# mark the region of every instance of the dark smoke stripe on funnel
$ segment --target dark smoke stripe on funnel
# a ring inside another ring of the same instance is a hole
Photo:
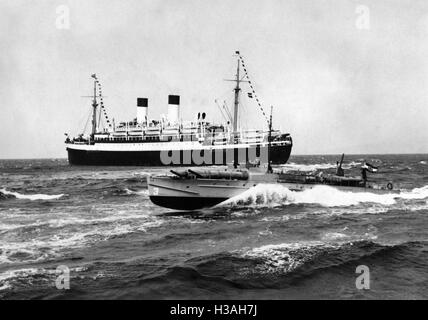
[[[176,95],[169,95],[168,98],[168,104],[177,105],[181,104],[180,103],[180,96]]]
[[[148,99],[146,98],[137,98],[137,106],[140,107],[148,107]]]

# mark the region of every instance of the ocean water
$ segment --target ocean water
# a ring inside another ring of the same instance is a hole
[[[297,193],[277,185],[261,185],[217,207],[197,212],[182,212],[156,207],[148,198],[145,174],[163,172],[166,168],[94,167],[70,167],[65,159],[31,160],[0,160],[0,299],[313,299],[428,299],[428,155],[358,155],[345,158],[345,172],[357,175],[360,162],[364,159],[380,166],[380,174],[370,175],[370,179],[380,181],[390,180],[403,191],[399,196],[344,192],[321,186],[309,191]],[[337,156],[292,156],[284,169],[297,170],[334,170]],[[370,272],[370,289],[356,289],[356,267],[366,265]],[[70,272],[70,290],[56,289],[59,266],[66,266]]]

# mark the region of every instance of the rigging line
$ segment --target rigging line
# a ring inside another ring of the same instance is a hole
[[[229,93],[230,95],[230,88],[229,88],[220,95],[218,96],[216,100],[220,101],[224,101],[229,98],[230,98]]]
[[[229,118],[232,123],[232,120],[233,118],[230,111],[227,105],[226,99],[225,101],[224,99],[223,107]]]
[[[228,114],[231,119],[232,117],[232,116],[229,108],[227,102],[227,100],[224,100],[223,103],[223,107]]]
[[[98,89],[100,98],[100,106],[98,119],[97,126],[98,127],[97,130],[99,131],[102,125],[101,124],[101,113],[102,113],[101,111],[103,107],[102,96],[101,88],[99,82],[100,81],[97,81],[98,85]]]
[[[108,115],[107,114],[106,109],[104,105],[102,93],[102,86],[99,80],[97,78],[96,84],[97,82],[99,94],[100,100],[100,106],[103,112],[106,122],[107,123],[109,128],[111,128],[111,126]],[[100,111],[100,118],[101,116],[101,109]]]
[[[226,102],[224,99],[222,107],[225,114],[228,119],[226,120],[229,121],[231,124],[232,122],[232,117],[229,110],[228,109],[226,103]]]
[[[245,76],[247,77],[249,84],[250,87],[258,105],[262,113],[265,118],[267,123],[269,124],[269,120],[260,102],[253,86],[250,78],[247,71],[243,58],[239,53],[238,55],[239,59],[244,70]]]
[[[83,130],[83,135],[86,131],[89,120],[91,117],[92,110],[89,110],[89,114],[88,114],[86,123]]]
[[[98,126],[98,130],[99,130],[101,126],[100,127],[101,121],[101,116],[102,112],[101,111],[102,105],[99,111],[98,124],[97,122]]]
[[[221,108],[219,104],[217,99],[215,99],[215,102],[220,111],[220,112],[222,116],[226,122],[229,121],[228,119],[224,114],[224,113]]]

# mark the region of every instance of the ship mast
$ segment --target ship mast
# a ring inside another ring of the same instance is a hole
[[[267,171],[268,173],[272,173],[273,171],[271,164],[271,149],[272,131],[272,120],[273,106],[271,106],[271,110],[270,114],[269,125],[268,144],[268,166]]]
[[[238,58],[237,65],[236,82],[236,86],[234,90],[235,94],[234,105],[234,109],[233,128],[233,134],[236,135],[238,131],[238,118],[239,102],[240,84],[241,80],[240,79],[240,64],[239,55]],[[239,52],[236,53],[239,54]]]
[[[92,120],[92,130],[91,135],[93,139],[95,134],[96,133],[97,123],[96,115],[97,109],[98,103],[97,105],[96,94],[96,85],[97,81],[96,74],[94,74],[93,73],[92,78],[94,78],[94,90],[92,106],[93,107]]]
[[[231,136],[232,142],[233,143],[237,143],[238,130],[239,106],[239,95],[241,90],[240,85],[240,83],[245,82],[249,82],[242,79],[240,79],[240,70],[241,60],[242,58],[239,51],[234,52],[238,56],[237,63],[237,67],[236,78],[232,80],[233,79],[225,79],[225,81],[232,81],[236,83],[236,85],[234,89],[235,96],[234,100],[233,121],[233,131]],[[244,70],[245,72],[245,68],[244,66]]]

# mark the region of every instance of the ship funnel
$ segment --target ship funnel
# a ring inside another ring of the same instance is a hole
[[[142,123],[147,123],[148,118],[148,99],[146,98],[137,98],[137,122],[141,124]]]
[[[169,95],[168,98],[168,122],[171,124],[177,123],[179,121],[180,105],[180,96],[176,95]]]

